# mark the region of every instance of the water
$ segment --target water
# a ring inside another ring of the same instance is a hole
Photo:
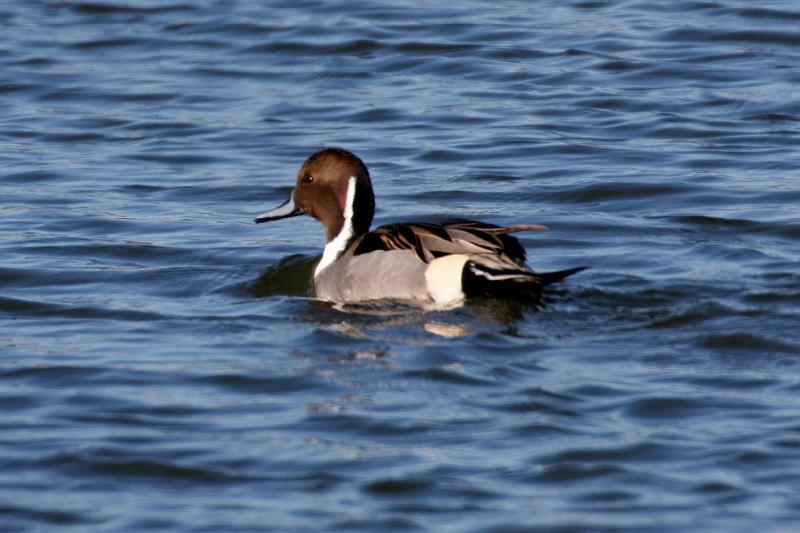
[[[0,530],[13,530],[544,531],[791,531],[800,520],[800,7],[794,1],[725,1],[455,2],[435,7],[416,2],[76,1],[8,0],[0,6],[0,464]],[[307,279],[324,242],[321,227],[309,218],[255,226],[253,216],[285,200],[302,159],[325,144],[344,146],[358,153],[371,168],[378,199],[377,223],[442,214],[473,217],[496,223],[544,222],[552,231],[522,235],[535,269],[552,270],[585,264],[593,267],[548,292],[544,311],[489,301],[451,311],[424,313],[391,305],[341,310],[312,299]]]

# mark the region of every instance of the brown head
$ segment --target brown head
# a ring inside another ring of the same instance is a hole
[[[326,235],[329,242],[339,235],[348,220],[354,237],[368,232],[374,213],[374,196],[367,167],[359,158],[349,151],[339,148],[326,148],[313,154],[303,163],[298,174],[295,187],[289,200],[284,204],[273,210],[258,216],[255,220],[258,223],[304,214],[312,216],[320,221],[326,229]]]

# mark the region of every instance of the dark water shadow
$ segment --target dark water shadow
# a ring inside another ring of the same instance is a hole
[[[317,256],[310,257],[302,254],[294,254],[283,258],[276,264],[263,271],[256,280],[247,286],[247,292],[256,297],[260,298],[280,295],[313,297],[313,269],[318,260]]]

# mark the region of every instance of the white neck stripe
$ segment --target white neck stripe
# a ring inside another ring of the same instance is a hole
[[[344,210],[344,219],[342,227],[339,233],[336,237],[326,244],[322,257],[315,270],[314,275],[315,278],[326,268],[336,260],[346,247],[353,235],[353,206],[355,197],[356,183],[356,179],[354,176],[349,178]]]

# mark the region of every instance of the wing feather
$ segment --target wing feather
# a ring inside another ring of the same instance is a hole
[[[357,255],[379,250],[411,250],[423,261],[427,263],[437,257],[453,254],[499,256],[507,267],[524,265],[526,254],[518,240],[508,233],[531,230],[544,230],[545,226],[533,224],[516,224],[508,226],[498,226],[482,222],[457,219],[438,224],[423,222],[416,222],[384,225],[364,235],[356,245],[353,254]]]

